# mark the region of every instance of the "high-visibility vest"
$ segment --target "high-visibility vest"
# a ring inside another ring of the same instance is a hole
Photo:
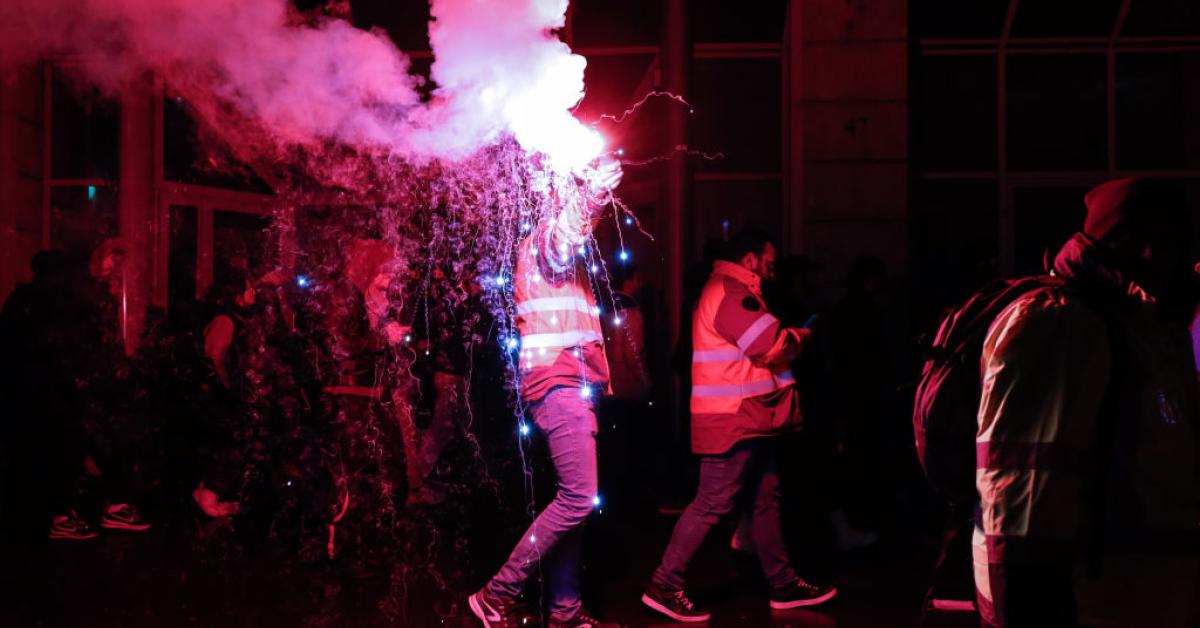
[[[722,271],[723,265],[718,264],[703,291],[693,315],[693,348],[691,410],[692,414],[735,414],[744,399],[767,394],[795,384],[791,371],[785,368],[774,370],[754,363],[744,352],[755,340],[778,320],[767,311],[760,293],[751,285],[746,285],[750,294],[759,302],[758,316],[752,319],[735,344],[716,332],[715,323],[719,308],[726,297],[726,281],[731,278],[745,285],[743,278]]]
[[[573,350],[587,344],[604,342],[599,319],[599,313],[586,271],[581,268],[557,286],[541,276],[532,237],[528,237],[520,244],[514,279],[515,321],[520,337],[519,361],[521,373],[554,364],[563,350]]]

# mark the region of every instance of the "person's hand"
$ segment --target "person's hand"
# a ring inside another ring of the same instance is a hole
[[[289,277],[280,269],[275,269],[265,274],[259,279],[259,283],[267,286],[274,287],[282,286],[289,281]]]
[[[587,180],[592,197],[598,197],[610,192],[619,186],[623,176],[623,172],[619,161],[609,156],[601,157],[596,167],[587,172]]]
[[[92,456],[89,455],[84,457],[83,462],[83,466],[86,474],[91,477],[100,477],[103,475],[102,471]]]
[[[394,345],[404,342],[411,332],[411,326],[405,326],[393,321],[386,324],[383,330],[388,343]]]
[[[193,492],[192,495],[193,499],[201,510],[210,517],[216,518],[232,516],[238,512],[240,506],[238,502],[227,502],[221,501],[218,494],[207,488],[202,481]]]

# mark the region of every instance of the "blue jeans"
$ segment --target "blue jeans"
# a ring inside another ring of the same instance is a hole
[[[597,494],[596,415],[591,401],[583,397],[579,388],[557,387],[529,408],[533,421],[546,437],[558,479],[558,491],[552,502],[537,517],[523,535],[507,561],[486,587],[490,595],[510,599],[519,596],[527,579],[533,575],[545,557],[551,616],[560,619],[571,619],[581,606],[579,579],[582,526],[594,508],[593,500]]]
[[[774,438],[757,438],[739,442],[725,454],[701,456],[699,488],[695,497],[682,514],[674,529],[671,539],[652,580],[656,586],[669,590],[683,590],[685,582],[687,566],[711,529],[741,501],[748,510],[751,537],[761,565],[771,586],[779,588],[793,584],[798,578],[790,565],[782,537],[779,508],[779,480],[776,468]]]

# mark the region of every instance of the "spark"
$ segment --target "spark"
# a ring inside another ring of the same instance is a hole
[[[593,126],[604,120],[609,120],[616,124],[620,124],[629,116],[633,114],[637,111],[652,98],[662,97],[670,99],[688,107],[689,113],[694,112],[691,105],[684,97],[667,91],[655,90],[649,92],[645,95],[637,102],[619,115],[603,114],[593,124]]]
[[[648,159],[636,161],[622,161],[622,166],[643,166],[666,161],[679,154],[700,157],[708,161],[714,161],[726,159],[726,155],[722,152],[709,153],[701,150],[689,148],[687,145],[679,145],[665,155],[659,155]]]

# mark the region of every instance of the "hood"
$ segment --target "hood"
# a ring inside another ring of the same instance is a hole
[[[1128,278],[1110,262],[1095,240],[1085,233],[1081,232],[1071,237],[1058,253],[1053,263],[1052,270],[1053,274],[1089,292],[1102,296],[1117,298],[1123,297],[1144,303],[1155,303],[1155,298],[1134,281]]]

